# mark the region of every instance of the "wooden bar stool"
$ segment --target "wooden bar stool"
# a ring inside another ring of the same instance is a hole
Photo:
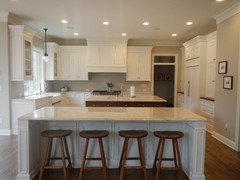
[[[178,143],[178,139],[183,137],[185,135],[181,132],[177,131],[156,131],[155,130],[154,135],[159,138],[159,142],[158,144],[154,162],[153,167],[154,170],[156,167],[157,160],[159,161],[158,164],[157,169],[156,180],[160,179],[159,178],[160,172],[161,169],[172,170],[178,170],[179,173],[182,179],[184,179],[184,177],[182,167],[181,160]],[[165,141],[167,139],[171,139],[172,141],[174,158],[163,158],[163,156]],[[174,161],[175,167],[161,167],[162,160],[163,161]],[[159,154],[159,159],[158,157]],[[177,162],[178,160],[178,164]]]
[[[148,135],[147,131],[141,130],[127,130],[125,131],[119,131],[119,134],[120,136],[125,138],[123,147],[122,151],[119,165],[119,169],[121,169],[120,178],[120,180],[122,180],[124,176],[124,170],[127,169],[143,169],[144,175],[144,179],[147,180],[147,176],[145,160],[142,143],[141,138],[143,138],[147,136]],[[129,140],[131,138],[136,138],[138,143],[139,155],[141,157],[127,157],[127,153]],[[125,166],[126,160],[140,160],[141,166]]]
[[[92,130],[88,131],[81,131],[79,132],[79,136],[83,138],[86,138],[85,144],[83,157],[82,161],[82,165],[80,171],[79,180],[83,179],[82,178],[84,169],[103,169],[104,177],[105,180],[107,179],[106,164],[104,149],[103,145],[102,138],[106,137],[110,134],[109,133],[108,131],[103,131]],[[89,139],[98,139],[100,151],[101,157],[99,158],[87,158],[87,154],[89,142]],[[94,160],[96,161],[101,160],[102,162],[102,167],[85,167],[85,161],[87,160]]]
[[[46,137],[48,140],[47,146],[45,151],[44,154],[41,167],[39,176],[39,180],[43,179],[42,178],[43,173],[45,169],[63,169],[64,173],[64,179],[67,180],[67,173],[66,160],[68,160],[68,168],[72,168],[72,166],[70,156],[66,139],[66,137],[72,134],[72,131],[70,130],[47,130],[41,133],[42,138],[43,137]],[[62,157],[51,157],[52,146],[53,140],[54,138],[58,138],[60,142],[61,156]],[[63,166],[50,166],[50,160],[62,160]],[[64,148],[65,146],[66,156],[68,157],[65,157]]]

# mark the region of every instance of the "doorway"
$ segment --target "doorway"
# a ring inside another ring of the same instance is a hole
[[[176,106],[177,85],[177,60],[177,56],[176,54],[172,55],[160,54],[154,54],[153,57],[153,94],[162,98],[166,100],[167,100],[167,105],[168,107],[172,107]]]

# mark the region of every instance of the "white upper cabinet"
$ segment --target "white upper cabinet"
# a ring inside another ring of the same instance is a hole
[[[88,70],[90,72],[126,72],[127,67],[126,63],[127,55],[127,43],[126,41],[122,41],[120,42],[88,42],[89,55]]]
[[[206,96],[209,97],[214,98],[215,96],[215,88],[216,70],[216,50],[217,38],[217,34],[215,31],[207,36],[207,58],[206,75]]]
[[[128,51],[127,70],[127,81],[151,81],[151,53],[152,47],[146,46],[145,48],[144,46],[140,47],[136,47],[132,46],[134,47],[128,47]]]
[[[88,80],[87,64],[88,58],[88,50],[86,46],[61,46],[60,49],[60,75],[59,80]]]
[[[33,80],[33,61],[32,63],[33,57],[32,49],[33,41],[33,36],[35,32],[27,32],[23,25],[9,25],[10,35],[10,51],[11,71],[11,80],[14,81],[28,81]]]
[[[50,42],[52,43],[47,43],[47,47],[49,58],[48,62],[45,63],[45,67],[46,71],[45,70],[46,76],[46,80],[58,80],[59,76],[60,61],[59,58],[59,45],[55,43],[54,43]]]

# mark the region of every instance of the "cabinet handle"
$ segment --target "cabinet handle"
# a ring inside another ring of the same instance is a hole
[[[190,95],[190,81],[188,81],[188,91],[187,92],[189,97]]]

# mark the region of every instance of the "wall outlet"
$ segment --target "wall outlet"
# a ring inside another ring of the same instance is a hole
[[[228,124],[226,122],[224,127],[225,131],[229,130],[228,129]]]

